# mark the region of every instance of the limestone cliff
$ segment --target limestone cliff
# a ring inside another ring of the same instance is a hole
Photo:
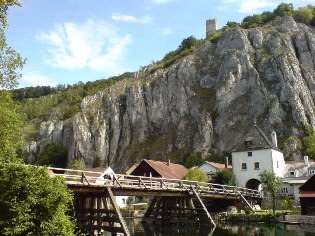
[[[274,130],[284,139],[294,135],[299,137],[304,135],[305,127],[315,128],[314,106],[315,92],[315,37],[314,30],[302,24],[298,24],[290,17],[277,19],[264,27],[246,30],[239,28],[235,28],[225,33],[216,45],[207,41],[197,49],[195,53],[179,60],[168,68],[150,74],[146,68],[136,73],[134,77],[116,83],[109,89],[84,98],[81,104],[81,112],[77,114],[69,121],[61,121],[52,117],[50,121],[42,123],[40,127],[41,145],[51,142],[58,143],[68,147],[68,157],[70,162],[74,159],[82,159],[90,166],[97,156],[118,171],[123,170],[135,160],[146,158],[178,161],[182,161],[184,155],[190,152],[200,152],[205,154],[233,149],[252,126],[254,119],[267,134]]]

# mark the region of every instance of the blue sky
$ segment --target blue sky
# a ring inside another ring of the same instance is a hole
[[[315,4],[315,0],[293,0],[289,1],[267,0],[92,0],[20,0],[23,6],[11,8],[8,16],[9,26],[6,31],[8,44],[26,58],[27,62],[22,72],[23,76],[20,81],[20,87],[65,84],[73,84],[80,81],[84,82],[107,78],[114,75],[118,75],[128,71],[136,71],[142,66],[148,65],[154,60],[160,60],[168,52],[176,49],[183,39],[192,35],[199,39],[205,38],[205,23],[207,19],[217,18],[219,24],[219,28],[225,25],[227,21],[241,22],[245,16],[272,10],[282,2],[293,3],[295,8],[309,4]]]

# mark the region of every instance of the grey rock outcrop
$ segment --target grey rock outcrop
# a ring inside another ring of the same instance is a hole
[[[302,24],[298,24],[290,17],[277,19],[264,27],[247,30],[239,28],[235,28],[225,33],[216,45],[206,42],[197,49],[196,53],[178,61],[167,69],[157,71],[151,75],[145,70],[135,73],[137,78],[131,78],[114,85],[109,89],[84,98],[81,104],[81,112],[72,117],[72,123],[65,125],[63,121],[49,121],[41,124],[40,137],[48,142],[54,142],[68,147],[69,163],[74,159],[83,159],[88,166],[92,165],[97,156],[106,164],[110,164],[118,171],[125,170],[133,161],[145,158],[182,161],[185,154],[192,152],[201,152],[204,156],[210,153],[233,149],[256,121],[267,133],[272,130],[276,130],[280,137],[303,136],[305,126],[315,128],[314,106],[315,92],[315,37],[314,30]]]

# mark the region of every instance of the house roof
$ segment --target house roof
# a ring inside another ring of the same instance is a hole
[[[300,190],[305,191],[314,191],[315,189],[315,175],[314,175],[310,177],[303,185],[299,187]]]
[[[262,130],[255,124],[254,125],[234,151],[239,151],[261,149],[274,149],[280,151],[270,140]]]
[[[315,169],[315,162],[310,160],[309,159],[309,163],[307,166],[304,161],[286,161],[285,164],[285,168],[283,173],[284,175],[284,177],[291,177],[293,176],[289,173],[294,170],[294,177],[309,177],[309,171],[310,169],[313,170]]]
[[[188,171],[188,169],[182,165],[173,163],[169,163],[165,162],[149,160],[144,159],[143,161],[147,163],[149,165],[156,171],[159,173],[162,178],[177,179],[181,179],[185,176]]]
[[[218,163],[214,162],[205,161],[202,165],[205,163],[206,163],[216,168],[221,170],[224,169],[225,169],[225,164]],[[228,165],[227,169],[228,167],[228,169],[232,169],[232,165]]]

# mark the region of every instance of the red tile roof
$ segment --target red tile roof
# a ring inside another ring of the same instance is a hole
[[[188,171],[189,170],[182,165],[178,164],[170,163],[169,167],[167,162],[165,162],[149,160],[144,159],[143,161],[147,162],[150,166],[160,174],[162,178],[177,179],[181,179],[185,176]]]
[[[307,192],[303,192],[300,194],[300,198],[315,198],[315,191],[305,191]]]
[[[303,164],[306,162],[303,160],[298,160],[294,161],[285,161],[285,164]],[[310,159],[309,160],[308,162],[310,163],[314,163],[314,161]]]
[[[218,163],[214,162],[204,161],[207,163],[210,165],[211,165],[216,168],[219,169],[225,169],[225,164]],[[228,165],[228,169],[232,169],[232,165]]]

